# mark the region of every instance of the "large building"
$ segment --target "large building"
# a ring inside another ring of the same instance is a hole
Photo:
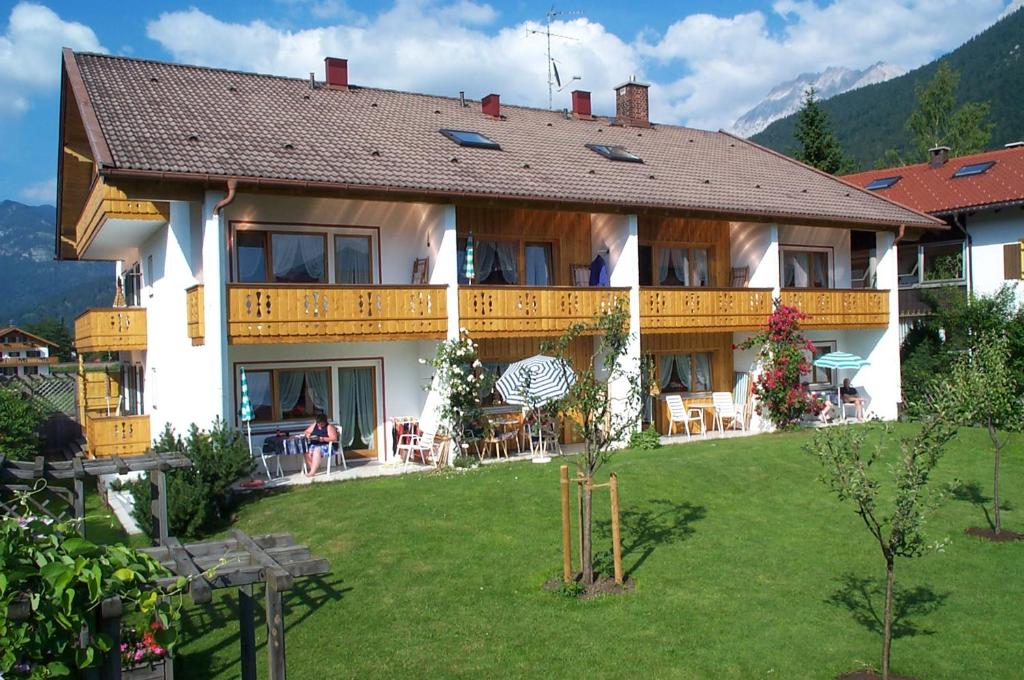
[[[1024,303],[1024,286],[1021,281],[1024,258],[1024,142],[1014,142],[1002,149],[950,159],[947,147],[936,147],[929,162],[866,172],[848,176],[845,180],[914,209],[943,219],[950,227],[949,231],[925,233],[920,239],[901,241],[898,250],[900,317],[904,333],[914,320],[930,313],[920,291],[939,286],[956,286],[975,294],[991,295],[1005,285],[1013,286],[1019,303]]]
[[[58,357],[50,353],[58,348],[55,343],[12,326],[0,330],[0,376],[19,376],[48,375],[53,364],[57,363]]]
[[[245,370],[256,417],[254,434],[299,428],[320,410],[342,425],[345,453],[382,460],[392,454],[391,418],[432,416],[427,386],[431,371],[417,359],[433,356],[438,342],[465,329],[477,340],[488,371],[537,353],[543,341],[618,299],[628,303],[633,342],[627,361],[653,358],[661,393],[728,391],[751,369],[752,355],[732,348],[765,322],[775,298],[804,310],[817,353],[841,349],[867,357],[872,363],[850,376],[872,396],[871,410],[883,418],[895,417],[900,396],[896,239],[947,225],[729,134],[652,123],[648,117],[648,87],[632,81],[617,88],[617,110],[612,118],[593,114],[588,92],[576,91],[565,112],[508,106],[495,94],[476,100],[399,92],[353,85],[344,59],[326,59],[326,80],[304,80],[66,51],[63,63],[58,219],[58,257],[117,261],[128,307],[96,310],[80,318],[79,351],[120,351],[126,367],[122,386],[136,413],[93,428],[122,437],[123,453],[145,446],[150,432],[223,418],[238,424],[241,368]],[[872,288],[855,279],[856,262],[874,261]],[[664,403],[653,398],[646,417],[665,430]],[[466,279],[466,246],[473,237],[474,277]],[[818,370],[815,387],[834,386],[836,375]],[[584,362],[593,349],[587,337],[572,350]]]

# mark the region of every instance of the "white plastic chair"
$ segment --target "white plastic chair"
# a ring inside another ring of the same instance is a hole
[[[425,464],[439,465],[440,457],[435,454],[435,432],[425,432],[419,435],[410,433],[401,435],[396,448],[398,456],[403,458],[404,465],[403,470],[408,469],[409,459],[418,454]]]
[[[681,396],[676,394],[665,395],[665,401],[669,408],[670,422],[668,434],[671,435],[675,433],[675,423],[682,423],[683,429],[688,439],[692,436],[690,424],[696,422],[702,435],[706,437],[706,429],[704,425],[703,411],[700,407],[692,406],[688,408],[685,405]]]
[[[326,474],[329,478],[331,471],[332,461],[335,456],[339,456],[343,466],[343,469],[347,471],[347,463],[344,456],[344,453],[338,442],[331,442],[328,456],[325,456],[327,465],[326,470]],[[307,470],[304,455],[303,457],[302,470],[303,474],[306,474]],[[338,426],[339,438],[341,433],[341,428]]]
[[[729,418],[731,429],[743,431],[745,427],[743,411],[744,409],[743,405],[738,405],[734,403],[732,393],[726,392],[712,392],[712,402],[714,410],[714,428],[723,433],[723,435],[725,430],[724,421]]]

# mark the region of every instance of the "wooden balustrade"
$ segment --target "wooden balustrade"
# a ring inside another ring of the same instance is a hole
[[[127,193],[100,176],[93,184],[75,228],[75,245],[76,255],[81,257],[102,227],[109,221],[124,221],[132,223],[166,223],[169,218],[169,204],[165,202],[157,202],[130,198]]]
[[[603,310],[612,308],[619,299],[628,305],[628,290],[621,288],[534,287],[522,286],[468,286],[459,289],[460,324],[475,338],[555,335],[564,332],[573,323],[590,321]]]
[[[719,332],[750,330],[764,327],[772,310],[772,289],[737,288],[731,289],[663,287],[643,287],[640,293],[641,315],[641,328],[643,333]]]
[[[889,290],[861,289],[782,289],[781,294],[782,304],[798,308],[810,317],[800,322],[801,327],[807,329],[874,328],[886,328],[889,322]]]
[[[446,286],[355,286],[323,285],[315,286],[228,284],[228,341],[235,344],[297,343],[444,338],[447,330]]]
[[[120,308],[90,308],[75,319],[75,346],[79,352],[124,351],[145,350],[147,346],[147,323],[146,310],[142,308],[118,307]]]
[[[31,366],[48,365],[58,363],[58,356],[49,356],[47,357],[6,357],[0,358],[0,365],[18,365]]]
[[[90,457],[99,458],[116,455],[121,456],[139,455],[145,453],[151,446],[149,416],[96,416],[87,414],[85,418],[87,447]]]
[[[204,289],[203,285],[197,285],[186,289],[187,334],[190,339],[193,346],[199,346],[204,344],[205,340],[204,297]]]

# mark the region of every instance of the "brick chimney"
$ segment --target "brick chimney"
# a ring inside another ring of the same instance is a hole
[[[580,118],[588,119],[592,118],[591,99],[591,92],[579,90],[575,90],[571,92],[572,106],[572,112],[575,117]]]
[[[484,114],[495,118],[499,118],[501,114],[500,109],[500,94],[491,94],[486,96],[481,100],[482,106],[482,110]]]
[[[325,60],[326,83],[329,88],[347,89],[349,84],[347,59],[328,57]]]
[[[616,96],[616,118],[618,123],[624,126],[649,127],[648,84],[636,82],[634,79],[615,88]]]
[[[929,167],[933,168],[937,168],[942,166],[948,162],[950,148],[946,146],[937,146],[929,149],[930,158],[929,163]]]

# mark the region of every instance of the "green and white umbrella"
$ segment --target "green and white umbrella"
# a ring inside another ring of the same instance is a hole
[[[813,361],[814,365],[821,368],[838,369],[858,369],[866,365],[870,365],[868,361],[856,355],[844,352],[837,351],[828,353]]]
[[[240,391],[241,395],[240,412],[240,420],[246,424],[247,439],[250,456],[252,458],[251,422],[255,417],[250,399],[246,375],[244,367],[240,369]],[[268,480],[271,478],[266,461],[261,457]]]
[[[464,276],[471,285],[474,281],[475,276],[474,251],[474,239],[471,231],[468,235],[466,244],[464,268]]]

